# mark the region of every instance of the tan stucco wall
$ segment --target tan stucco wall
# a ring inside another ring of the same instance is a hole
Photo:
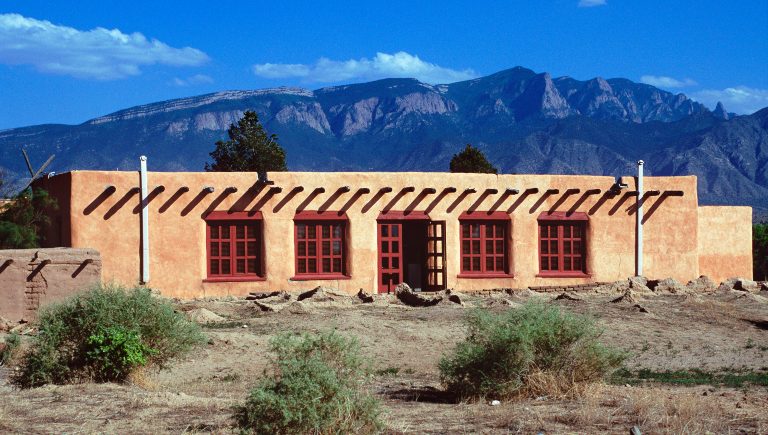
[[[446,220],[448,287],[466,290],[506,287],[520,287],[618,280],[634,274],[635,248],[635,197],[627,192],[635,189],[633,177],[624,177],[630,187],[614,198],[605,194],[615,181],[612,177],[594,176],[453,174],[441,173],[269,173],[269,177],[283,192],[268,196],[269,187],[254,193],[256,173],[180,173],[150,172],[147,179],[151,192],[154,186],[165,186],[149,203],[151,270],[150,284],[167,294],[182,297],[231,294],[240,296],[252,291],[280,289],[297,290],[326,284],[351,292],[376,290],[377,270],[376,218],[385,206],[396,212],[411,207],[419,212],[427,209],[432,220]],[[97,248],[102,254],[104,279],[131,284],[139,281],[139,195],[128,193],[139,184],[138,172],[74,171],[71,175],[72,246]],[[660,192],[645,199],[645,275],[651,277],[673,277],[684,282],[699,275],[698,215],[695,176],[682,177],[645,177],[645,189]],[[264,214],[266,282],[215,283],[203,282],[206,274],[205,222],[202,217],[207,210],[259,210]],[[304,210],[338,210],[345,206],[349,220],[348,263],[349,281],[294,281],[294,217],[298,208],[318,186],[326,189],[304,205]],[[510,268],[514,278],[472,279],[458,278],[460,245],[458,216],[474,205],[477,211],[488,211],[494,204],[511,217]],[[544,211],[567,211],[574,208],[589,215],[587,253],[589,278],[543,278],[538,276],[537,217]],[[506,188],[519,189],[521,193],[499,201]],[[391,186],[394,191],[377,196],[380,187]],[[416,192],[400,194],[401,188],[414,185]],[[215,186],[215,193],[200,194],[205,186]],[[336,195],[337,189],[349,185],[352,191]],[[482,196],[486,188],[498,189],[499,193]],[[440,195],[446,187],[455,187],[457,192]],[[228,185],[239,189],[228,195],[223,192]],[[425,188],[435,188],[438,193],[422,195]],[[559,189],[560,193],[544,196],[547,189]],[[538,188],[540,192],[524,195],[525,189]],[[290,195],[295,186],[305,187],[302,192]],[[598,194],[584,195],[588,189],[601,189]],[[577,194],[565,195],[567,189],[581,189]],[[109,185],[114,186],[113,194],[103,195]],[[357,195],[360,188],[370,188],[370,193]],[[461,194],[467,188],[475,189],[477,193]],[[673,191],[682,192],[682,196],[668,195]],[[178,191],[183,186],[190,187],[188,192]]]
[[[49,248],[45,249],[26,249],[0,250],[0,317],[14,322],[34,320],[39,308],[52,302],[56,302],[85,290],[101,281],[101,262],[99,253],[92,249]]]
[[[699,261],[700,273],[710,276],[713,280],[720,281],[730,277],[743,277],[751,279],[753,275],[752,248],[752,211],[750,207],[724,206],[705,206],[698,209],[699,222]]]

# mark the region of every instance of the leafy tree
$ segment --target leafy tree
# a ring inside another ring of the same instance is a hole
[[[450,172],[455,173],[488,173],[497,174],[498,172],[497,168],[492,165],[481,151],[470,144],[467,144],[465,149],[459,153],[454,155],[450,162]]]
[[[257,114],[252,111],[246,111],[237,124],[231,124],[228,131],[229,141],[217,141],[215,150],[209,154],[215,162],[205,165],[206,171],[234,172],[252,172],[286,171],[285,152],[278,142],[276,134],[268,134],[259,121]]]
[[[768,281],[768,222],[765,223],[753,225],[753,274],[755,280],[764,280]]]
[[[45,190],[28,188],[18,194],[6,204],[0,206],[0,249],[19,249],[39,247],[40,233],[44,226],[49,224],[50,220],[46,213],[46,209],[57,209],[57,203]]]

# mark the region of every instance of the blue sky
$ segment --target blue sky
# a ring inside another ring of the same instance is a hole
[[[431,83],[451,82],[493,73],[517,65],[579,79],[623,77],[652,84],[673,92],[682,92],[712,107],[721,99],[729,110],[746,114],[768,105],[768,4],[765,0],[715,1],[685,1],[575,0],[440,2],[411,1],[363,2],[322,2],[194,1],[177,2],[133,0],[128,2],[7,0],[0,3],[0,129],[45,123],[75,123],[135,105],[229,89],[254,89],[287,85],[313,89],[334,84],[360,82],[385,77],[415,77]]]

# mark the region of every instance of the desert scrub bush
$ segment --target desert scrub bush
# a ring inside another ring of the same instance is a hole
[[[14,333],[9,336],[4,343],[0,341],[0,366],[7,365],[12,361],[13,361],[20,348],[21,344],[21,339],[19,335]]]
[[[136,369],[142,366],[164,368],[170,360],[183,354],[195,345],[204,341],[199,326],[186,320],[181,314],[177,313],[169,302],[152,296],[151,290],[142,287],[126,288],[114,285],[99,285],[83,293],[74,296],[60,303],[53,304],[40,311],[37,322],[38,332],[29,351],[20,363],[21,369],[12,379],[18,387],[29,388],[51,383],[56,384],[72,383],[90,380],[100,382],[113,381],[122,382]]]
[[[447,390],[460,398],[469,399],[485,397],[506,398],[517,396],[549,395],[554,396],[579,393],[578,387],[604,378],[621,365],[626,356],[624,352],[605,346],[599,342],[602,331],[590,317],[562,311],[556,306],[539,301],[530,301],[517,309],[512,309],[497,314],[481,309],[472,310],[467,317],[468,335],[450,354],[443,356],[439,364],[440,378]]]
[[[271,361],[273,373],[265,375],[250,392],[244,405],[236,407],[235,418],[242,429],[255,433],[285,434],[290,433],[315,433],[322,434],[339,433],[377,433],[384,427],[379,419],[381,413],[379,402],[365,391],[363,384],[370,374],[369,364],[359,355],[359,346],[355,338],[347,338],[331,330],[314,334],[280,334],[270,341],[270,350],[273,354]]]

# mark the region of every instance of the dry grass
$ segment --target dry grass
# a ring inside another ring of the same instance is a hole
[[[553,399],[582,399],[595,388],[595,382],[576,382],[565,374],[561,373],[554,373],[550,371],[535,370],[526,376],[526,385],[518,391],[517,398],[532,398],[545,397]]]
[[[671,395],[663,395],[658,391],[634,388],[627,396],[623,404],[618,410],[621,415],[630,419],[631,423],[640,427],[645,431],[684,434],[721,433],[728,431],[737,417],[724,410],[723,406],[711,397],[705,397],[693,392],[681,392]]]

